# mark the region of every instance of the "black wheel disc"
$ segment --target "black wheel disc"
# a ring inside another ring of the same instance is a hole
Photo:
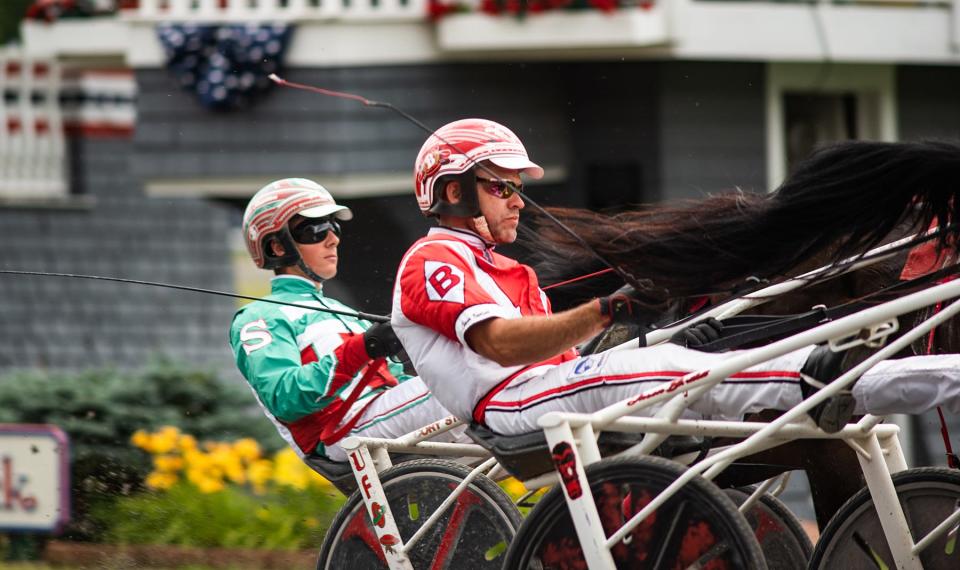
[[[473,568],[484,570],[501,569],[506,550],[520,523],[520,514],[507,495],[495,484],[484,476],[476,478],[441,517],[437,524],[420,539],[409,556],[415,570]],[[469,473],[470,469],[460,464],[444,460],[428,459],[403,463],[381,474],[381,481],[401,536],[405,541],[411,537]],[[387,568],[379,542],[357,491],[348,500],[335,519],[325,538],[318,564],[320,570]]]
[[[713,484],[699,477],[695,478],[633,530],[626,540],[614,546],[611,552],[619,570],[708,568],[712,570],[757,569],[766,568],[760,548],[750,527],[729,498]],[[605,460],[588,467],[587,473],[606,536],[610,535],[678,477],[685,470],[680,464],[654,457],[631,457]],[[536,506],[521,526],[508,554],[506,568],[529,569],[585,570],[587,566],[561,488],[551,490]]]
[[[796,516],[778,499],[768,493],[764,493],[744,515],[760,546],[769,569],[784,570],[801,570],[805,569],[813,551],[813,545]],[[735,489],[724,489],[726,493],[739,508],[753,492],[753,488]]]
[[[864,488],[846,502],[831,520],[822,534],[810,563],[810,568],[834,569],[839,568],[846,570],[859,569],[896,568],[880,523],[880,519],[868,490]],[[893,475],[892,479],[914,541],[918,541],[949,516],[960,508],[960,471],[941,468],[920,468],[906,470]],[[956,528],[939,538],[919,554],[921,562],[925,570],[955,570],[960,568],[960,533]]]

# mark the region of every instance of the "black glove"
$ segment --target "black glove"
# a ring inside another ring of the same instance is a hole
[[[363,333],[365,349],[368,355],[371,359],[394,356],[400,353],[404,348],[389,323],[376,323]]]
[[[711,342],[719,339],[724,328],[722,323],[713,317],[711,317],[701,322],[687,327],[676,333],[671,337],[670,342],[687,348],[696,349]]]
[[[607,297],[598,298],[600,305],[600,311],[601,315],[610,317],[610,324],[637,324],[641,316],[649,312],[649,308],[645,306],[631,295],[634,289],[627,287],[621,289]]]

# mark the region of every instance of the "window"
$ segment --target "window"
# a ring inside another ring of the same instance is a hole
[[[805,158],[817,147],[828,142],[852,139],[879,140],[896,140],[896,97],[894,85],[894,67],[889,65],[797,64],[775,64],[768,65],[767,84],[767,139],[768,189],[775,189],[797,163]]]

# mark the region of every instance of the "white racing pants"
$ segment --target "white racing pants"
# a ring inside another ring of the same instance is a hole
[[[451,415],[430,393],[425,384],[418,377],[409,379],[386,391],[364,410],[358,422],[350,432],[350,436],[368,437],[394,439]],[[466,426],[460,426],[447,432],[433,437],[429,441],[444,442],[473,443],[464,433]],[[347,461],[347,455],[339,442],[325,447],[326,456],[333,461]],[[351,418],[368,403],[362,400],[355,403],[347,417]]]
[[[518,377],[493,397],[486,407],[484,421],[490,429],[505,436],[540,430],[536,419],[550,411],[590,413],[620,401],[640,394],[662,383],[677,379],[693,371],[711,368],[735,353],[703,353],[668,343],[657,346],[604,353],[578,358],[531,377]],[[853,389],[859,413],[887,414],[892,413],[920,413],[942,404],[952,411],[960,411],[960,354],[914,357],[880,362],[859,379]],[[813,347],[808,347],[747,369],[722,381],[690,404],[686,418],[740,418],[746,413],[767,409],[786,410],[802,401],[799,373]],[[648,407],[637,410],[636,415],[651,416],[659,407]]]

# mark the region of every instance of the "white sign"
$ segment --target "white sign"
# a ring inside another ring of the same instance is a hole
[[[41,531],[58,532],[69,520],[70,508],[69,495],[69,446],[66,434],[55,426],[31,424],[0,424],[0,531]]]

